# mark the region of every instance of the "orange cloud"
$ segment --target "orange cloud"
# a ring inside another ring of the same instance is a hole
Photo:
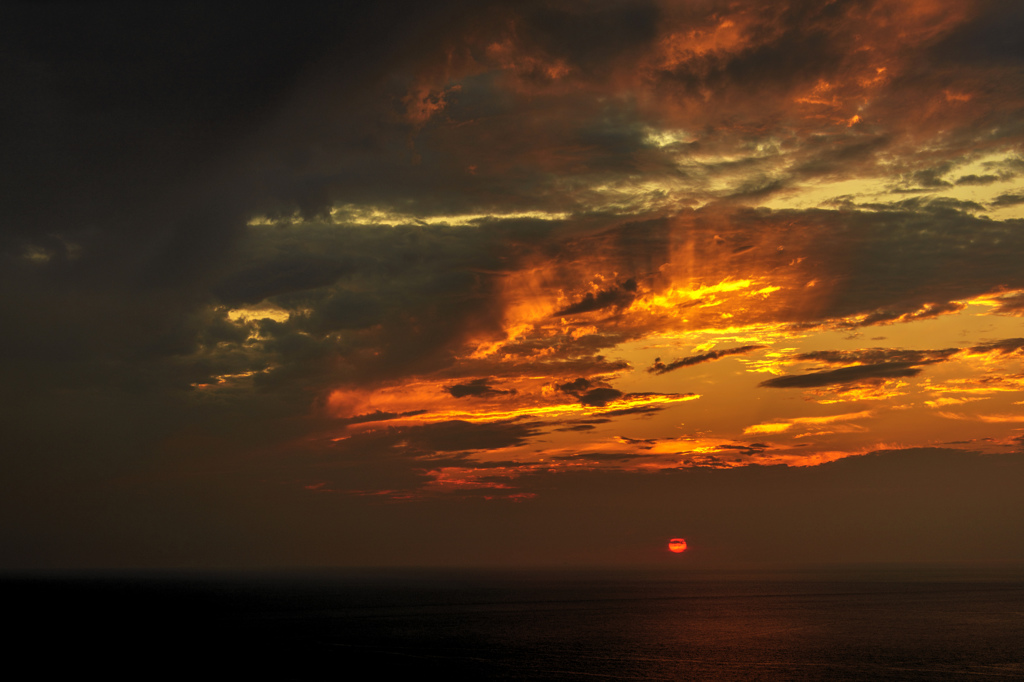
[[[814,426],[869,418],[874,415],[870,410],[860,411],[861,412],[814,417],[796,417],[777,422],[753,425],[744,429],[743,434],[771,434],[784,432],[795,426]]]

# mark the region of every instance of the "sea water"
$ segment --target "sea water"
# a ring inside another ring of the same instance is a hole
[[[1004,575],[984,578],[913,573],[698,574],[615,572],[517,572],[411,570],[277,575],[135,575],[6,579],[1,585],[9,624],[17,628],[7,647],[15,658],[42,651],[34,669],[93,671],[124,679],[163,670],[183,674],[246,674],[279,679],[374,679],[381,676],[439,676],[443,679],[802,680],[853,679],[1024,679],[1024,580]]]

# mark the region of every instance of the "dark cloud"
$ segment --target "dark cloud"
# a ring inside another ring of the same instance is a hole
[[[482,397],[506,394],[514,394],[516,390],[500,390],[492,388],[489,384],[490,380],[486,378],[481,378],[464,383],[445,387],[446,389],[453,397],[460,398],[469,396],[476,397]]]
[[[565,431],[584,432],[594,430],[596,426],[589,424],[578,424],[576,425],[556,428],[555,431]]]
[[[243,27],[233,9],[174,6],[131,8],[109,4],[64,6],[58,9],[24,5],[4,9],[3,89],[12,105],[1,112],[4,192],[0,205],[7,228],[0,239],[5,283],[33,294],[0,301],[2,315],[23,329],[24,339],[9,335],[0,344],[13,351],[29,342],[40,354],[49,343],[77,345],[76,353],[54,347],[42,363],[53,365],[54,356],[79,366],[41,374],[29,359],[27,370],[41,384],[120,383],[122,376],[148,388],[181,388],[218,374],[239,373],[243,356],[250,357],[250,370],[266,370],[267,363],[322,362],[350,349],[350,343],[294,357],[264,355],[238,341],[232,352],[220,350],[202,326],[212,304],[233,306],[304,294],[317,303],[307,322],[318,337],[341,329],[366,328],[383,322],[374,287],[325,295],[323,290],[353,271],[352,252],[337,242],[329,246],[308,231],[266,239],[244,225],[255,213],[306,208],[311,215],[325,212],[335,202],[331,191],[311,186],[307,152],[312,146],[343,157],[362,145],[364,116],[381,53],[402,59],[390,39],[445,22],[450,5],[439,5],[427,12],[389,2],[374,9],[319,5],[296,10],[271,3],[247,13]],[[351,96],[349,124],[339,123],[332,100]],[[421,351],[442,340],[438,330],[421,337]],[[86,355],[103,373],[87,372],[75,355]],[[306,89],[326,71],[332,87]],[[360,260],[361,278],[380,261]],[[60,309],[75,291],[70,315]],[[392,309],[388,324],[400,324]]]
[[[564,422],[567,426],[558,427],[553,430],[557,431],[581,431],[579,432],[591,431],[601,424],[609,423],[613,420],[609,417],[602,417],[602,418],[579,420],[573,420]]]
[[[1024,310],[1024,293],[1000,297],[998,300],[999,304],[997,311],[1001,313],[1018,314]]]
[[[655,438],[645,439],[630,438],[622,436],[619,438],[624,442],[637,447],[638,449],[647,450],[651,449],[654,445],[658,443],[658,439]]]
[[[738,444],[726,444],[718,446],[717,450],[726,451],[731,451],[748,456],[761,454],[766,450],[771,448],[768,444],[760,443],[746,444],[748,445]]]
[[[766,199],[777,192],[787,188],[789,184],[787,181],[780,179],[773,179],[765,177],[759,178],[755,177],[743,183],[727,195],[727,199],[738,199],[747,200]]]
[[[584,453],[572,455],[561,455],[550,458],[555,461],[585,462],[600,463],[608,463],[627,462],[643,456],[643,455],[632,453],[603,453],[596,452],[592,453]]]
[[[445,453],[495,449],[523,445],[529,438],[537,433],[537,425],[524,423],[473,423],[462,421],[449,421],[423,425],[392,427],[376,431],[355,434],[337,444],[338,453],[354,453],[364,450],[372,451],[383,448],[390,448],[412,458],[432,457],[438,453]]]
[[[579,398],[580,404],[591,407],[605,407],[621,399],[642,398],[660,396],[668,398],[678,398],[694,394],[633,393],[625,394],[603,382],[591,381],[583,378],[579,378],[573,381],[557,386],[559,390]],[[664,409],[666,405],[654,404],[626,407],[605,413],[611,416],[617,416],[655,412]],[[603,423],[600,421],[588,421],[588,423]]]
[[[876,203],[850,204],[862,208],[884,211],[894,210],[899,211],[926,212],[947,214],[953,212],[961,212],[968,213],[982,211],[986,208],[977,202],[961,200],[949,197],[937,197],[930,195],[926,196],[919,196],[892,202]],[[897,190],[898,194],[903,190]]]
[[[318,3],[298,9],[271,2],[246,13],[243,23],[232,8],[173,5],[131,7],[116,3],[46,7],[27,4],[5,8],[3,88],[11,105],[2,112],[3,134],[5,194],[0,204],[11,240],[0,247],[43,243],[48,235],[57,235],[80,248],[77,273],[125,285],[190,282],[218,267],[242,233],[242,224],[256,212],[304,208],[313,213],[331,208],[331,182],[318,173],[308,155],[315,146],[332,154],[358,154],[373,148],[380,125],[366,124],[382,111],[366,97],[382,75],[381,58],[404,60],[417,42],[415,35],[450,23],[460,3],[440,3],[425,11],[411,3],[391,2],[365,8]],[[348,98],[347,124],[337,125],[337,97]]]
[[[1024,11],[1016,3],[997,1],[982,4],[977,12],[972,14],[965,23],[936,43],[930,50],[932,58],[939,64],[1000,64],[1011,63],[1024,64],[1024,51],[1015,36],[1024,26]]]
[[[623,396],[622,392],[612,388],[593,388],[580,396],[580,404],[592,407],[605,407],[608,403],[616,401]]]
[[[591,71],[612,66],[610,62],[625,52],[645,47],[657,36],[659,13],[657,3],[642,1],[627,3],[610,3],[605,6],[584,10],[569,3],[560,6],[556,4],[527,11],[524,18],[531,39],[549,54],[565,57],[573,64]]]
[[[856,326],[866,326],[891,323],[897,320],[907,322],[915,320],[930,319],[943,314],[958,312],[966,308],[966,304],[958,301],[951,301],[939,304],[927,303],[921,308],[913,311],[896,311],[888,310],[874,311],[863,318]]]
[[[261,323],[262,341],[251,346],[271,355],[278,367],[267,380],[293,380],[284,373],[287,367],[297,376],[339,381],[372,381],[387,375],[402,376],[413,366],[438,369],[447,366],[467,335],[498,333],[501,311],[497,304],[499,278],[478,269],[496,270],[515,258],[511,248],[501,257],[494,252],[494,243],[517,233],[514,225],[465,240],[456,228],[415,226],[366,230],[346,230],[322,223],[303,227],[301,236],[274,229],[254,230],[248,249],[261,261],[254,277],[246,267],[242,271],[259,289],[250,299],[269,293],[264,300],[292,313],[287,321]],[[316,262],[331,262],[332,257],[317,254],[335,254],[334,258],[352,265],[325,267],[323,280],[300,288],[291,274],[307,272],[292,265],[308,256]],[[237,274],[228,272],[225,281],[239,281]]]
[[[1002,354],[1011,354],[1024,349],[1024,338],[1011,338],[998,341],[976,345],[970,348],[971,351],[980,353],[995,352]]]
[[[969,175],[962,176],[956,180],[955,184],[959,186],[962,185],[988,185],[1001,180],[1000,176],[988,174],[982,175],[971,174]]]
[[[765,347],[758,345],[748,345],[734,348],[718,350],[693,356],[690,356],[675,360],[667,364],[662,363],[660,358],[656,358],[654,365],[646,371],[658,374],[663,374],[682,367],[690,366],[712,361],[726,356],[745,354]]]
[[[501,380],[526,376],[540,376],[549,377],[555,382],[553,387],[558,391],[559,382],[571,384],[577,380],[565,381],[574,377],[581,380],[583,375],[589,376],[593,379],[583,379],[595,385],[608,385],[599,378],[614,375],[630,368],[629,364],[622,360],[611,360],[601,355],[584,354],[565,358],[547,359],[543,357],[524,358],[512,357],[497,359],[489,358],[475,359],[467,358],[436,374],[440,378],[460,381],[469,377],[490,376]]]
[[[830,350],[826,351],[814,351],[795,355],[794,360],[823,362],[831,364],[841,364],[860,363],[864,365],[876,365],[888,363],[905,363],[915,365],[945,361],[958,352],[959,348],[951,348],[939,350],[909,350],[885,348],[866,349],[849,351]]]
[[[612,288],[601,290],[596,293],[587,293],[583,299],[556,312],[555,315],[575,315],[599,310],[612,307],[622,308],[628,306],[636,296],[637,290],[637,284],[635,278],[617,284]]]
[[[922,187],[929,189],[951,187],[954,185],[940,177],[949,171],[949,166],[937,169],[927,169],[916,171],[912,174],[912,181]]]
[[[835,173],[859,163],[870,163],[874,156],[891,144],[892,140],[889,135],[871,135],[867,139],[855,138],[851,140],[841,136],[833,135],[827,136],[823,135],[810,139],[808,158],[793,169],[794,177],[811,177]]]
[[[239,272],[229,275],[214,288],[215,295],[226,304],[233,306],[258,303],[277,296],[326,287],[334,283],[343,275],[352,271],[354,267],[344,259],[312,254],[282,254],[282,257],[248,265]]]
[[[1004,193],[995,198],[991,203],[992,206],[998,208],[1018,205],[1024,202],[1024,194],[1016,193]]]
[[[609,331],[587,334],[573,338],[567,338],[560,335],[553,338],[547,338],[532,336],[504,345],[503,350],[506,355],[526,359],[539,353],[549,353],[553,351],[560,357],[577,359],[588,356],[594,359],[595,364],[600,364],[597,353],[603,348],[614,346],[627,338],[622,334],[613,330]]]
[[[731,460],[714,454],[704,453],[697,455],[686,453],[680,461],[688,468],[701,469],[726,469],[732,466]]]
[[[758,25],[757,40],[748,48],[732,53],[694,54],[666,72],[664,77],[667,82],[684,89],[688,95],[697,96],[700,90],[715,92],[729,91],[733,88],[776,89],[787,90],[796,83],[813,80],[841,63],[848,46],[842,36],[832,34],[837,17],[829,16],[829,10],[799,2],[787,10],[777,11],[759,2],[751,8],[754,20]],[[716,17],[710,12],[704,16],[691,18],[712,25]]]
[[[680,165],[643,137],[651,112],[572,94],[569,84],[602,77],[621,58],[638,59],[660,34],[657,21],[679,21],[690,30],[711,30],[722,21],[713,6],[663,9],[647,4],[584,10],[565,4],[467,9],[463,3],[444,3],[418,9],[387,2],[379,8],[260,9],[242,31],[230,10],[176,8],[122,13],[74,6],[56,14],[22,6],[6,24],[14,136],[6,135],[5,289],[33,293],[1,304],[13,331],[1,342],[7,355],[41,359],[24,375],[64,384],[114,377],[183,387],[221,375],[258,371],[264,387],[392,378],[449,367],[467,337],[501,333],[500,280],[528,257],[559,255],[568,263],[594,245],[607,246],[615,284],[583,295],[557,313],[566,315],[625,308],[650,284],[683,234],[702,235],[665,218],[596,221],[481,221],[476,230],[417,225],[413,219],[463,211],[573,208],[590,197],[552,190],[560,176],[589,187],[629,171],[674,178]],[[782,238],[793,224],[808,226],[807,256],[845,279],[830,305],[790,312],[793,317],[820,318],[855,312],[881,323],[934,303],[928,314],[947,312],[949,301],[1019,279],[1008,263],[1016,239],[1001,222],[985,225],[954,212],[978,207],[934,201],[852,211],[778,213],[766,216],[703,211],[713,235],[729,222],[738,266],[768,258],[746,238],[764,228]],[[666,97],[714,95],[707,111],[729,105],[747,117],[735,94],[748,88],[811,87],[819,77],[850,62],[844,12],[804,2],[783,11],[766,2],[749,7],[751,44],[742,48],[692,55],[653,77]],[[522,30],[511,61],[525,55],[578,67],[551,95],[570,116],[518,116],[536,100],[516,97],[485,53],[511,17]],[[397,105],[417,78],[464,48],[492,71],[450,76],[462,87],[414,139],[418,165],[409,149],[410,129]],[[869,162],[896,139],[882,130],[864,134],[852,129],[801,137],[797,176],[809,176]],[[220,349],[203,327],[210,306],[255,305],[267,300],[293,314],[284,324],[260,324],[260,342],[233,341]],[[705,153],[759,145],[724,126],[712,126],[684,148]],[[345,229],[325,219],[332,209],[341,226],[360,215],[351,206],[371,205],[406,216],[379,218],[389,228]],[[609,332],[582,337],[555,349],[562,359],[585,345],[590,356],[628,336]],[[724,192],[755,191],[779,181],[754,158],[759,180]],[[906,173],[923,181],[953,172],[934,162]],[[939,281],[953,253],[967,264],[963,277]],[[276,227],[247,228],[244,221],[260,213],[282,219]],[[701,252],[697,267],[713,277],[722,255]],[[530,338],[511,351],[526,357],[547,348]],[[568,141],[549,158],[536,152],[552,139]],[[733,173],[747,166],[709,163],[707,173]],[[87,356],[110,370],[98,374],[73,358]],[[567,276],[563,291],[581,292],[585,283]],[[23,256],[31,251],[49,260],[32,266]],[[309,220],[301,227],[289,223],[294,211]],[[76,310],[61,309],[73,289]],[[39,309],[53,310],[51,319],[39,322]],[[110,320],[102,331],[87,320]],[[920,215],[946,207],[940,218]]]
[[[557,385],[558,390],[578,396],[590,389],[592,385],[591,381],[582,377],[580,377],[572,381]]]
[[[426,413],[426,410],[418,410],[398,413],[394,412],[386,412],[379,410],[374,412],[337,420],[338,423],[346,425],[351,424],[357,424],[381,421],[386,421],[404,417],[414,416]]]
[[[886,362],[874,364],[861,365],[799,375],[789,375],[777,377],[763,381],[759,385],[763,387],[782,388],[807,388],[828,386],[838,384],[848,384],[875,380],[917,376],[923,369],[914,363],[904,362]]]
[[[694,394],[631,393],[626,394],[601,381],[593,381],[582,378],[556,386],[561,391],[569,394],[579,399],[580,404],[589,407],[599,407],[603,408],[620,400],[628,400],[632,398],[647,398],[659,396],[672,399]],[[629,414],[648,414],[665,409],[666,404],[652,403],[643,405],[624,407],[605,412],[608,416],[621,416]],[[588,420],[587,423],[603,423],[604,420]]]

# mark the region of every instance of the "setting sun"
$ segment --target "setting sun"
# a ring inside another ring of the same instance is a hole
[[[687,548],[687,543],[685,539],[679,538],[674,538],[669,541],[668,546],[669,550],[674,553],[680,553],[684,552]]]

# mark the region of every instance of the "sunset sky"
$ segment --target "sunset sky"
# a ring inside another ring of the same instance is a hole
[[[1,10],[0,391],[3,444],[0,505],[0,568],[632,565],[697,568],[874,563],[1024,564],[1024,5],[1014,0],[699,0],[385,3],[358,10],[339,4],[211,9],[199,4],[8,4]],[[686,538],[687,552],[668,552],[670,538]]]

